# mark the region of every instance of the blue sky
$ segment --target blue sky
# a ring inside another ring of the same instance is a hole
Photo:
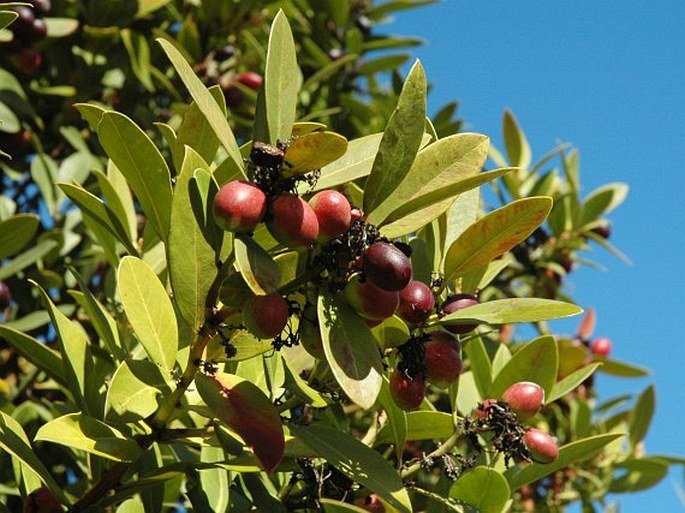
[[[590,256],[607,267],[607,273],[586,268],[573,273],[569,290],[583,307],[594,306],[598,315],[597,335],[609,336],[614,342],[614,357],[652,368],[653,375],[644,380],[618,380],[600,376],[598,384],[601,397],[643,389],[652,382],[657,385],[657,413],[646,441],[649,453],[674,453],[685,457],[682,429],[685,424],[685,343],[681,326],[685,305],[682,272],[685,208],[682,197],[685,181],[681,162],[685,140],[685,2],[677,0],[636,1],[578,0],[573,2],[449,0],[400,15],[386,31],[426,38],[428,45],[416,51],[433,86],[428,108],[433,112],[449,100],[457,99],[468,130],[488,134],[501,149],[501,118],[504,107],[512,110],[526,133],[535,156],[540,157],[562,140],[580,148],[582,181],[585,194],[606,182],[625,181],[632,187],[627,202],[611,215],[614,225],[611,241],[634,261],[629,267],[600,249]],[[620,496],[622,513],[649,511],[685,511],[675,489],[684,483],[682,468],[676,467],[658,487],[638,494]]]

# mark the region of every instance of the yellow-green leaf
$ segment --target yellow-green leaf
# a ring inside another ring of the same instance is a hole
[[[285,177],[297,176],[313,170],[322,168],[341,157],[346,152],[348,143],[346,138],[334,132],[324,131],[310,133],[295,139],[285,152],[284,163],[282,174]]]

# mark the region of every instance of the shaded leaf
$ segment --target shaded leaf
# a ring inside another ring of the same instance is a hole
[[[479,466],[463,474],[450,490],[449,497],[466,503],[481,513],[501,513],[508,501],[511,493],[507,480],[495,469]]]
[[[650,426],[655,409],[655,390],[653,385],[651,385],[641,393],[638,397],[635,405],[630,414],[630,422],[629,437],[632,447],[644,439]]]
[[[285,152],[282,176],[287,177],[297,176],[313,170],[320,169],[341,157],[347,150],[348,143],[346,138],[336,133],[327,131],[320,131],[304,135],[294,140]]]
[[[15,254],[19,251],[33,238],[40,223],[38,216],[33,214],[17,214],[6,219],[0,222],[0,260],[4,259]]]
[[[383,369],[377,344],[364,320],[355,313],[340,297],[321,294],[318,301],[318,317],[325,356],[338,383],[351,400],[364,409],[370,409],[375,402],[381,389]]]
[[[51,378],[63,386],[67,386],[67,381],[61,357],[59,353],[51,349],[36,339],[22,332],[5,325],[0,325],[0,337],[14,348],[25,358],[38,368],[45,372]]]
[[[158,405],[157,397],[162,394],[166,395],[170,394],[170,389],[160,371],[159,367],[150,361],[142,360],[125,360],[114,373],[108,390],[106,402],[119,416],[121,420],[127,422],[144,419],[156,412]]]
[[[373,491],[401,512],[411,513],[412,509],[409,497],[398,474],[380,454],[349,435],[337,429],[321,424],[312,424],[306,427],[292,425],[291,430],[296,437],[348,477]]]
[[[636,492],[650,488],[656,485],[667,475],[669,467],[669,461],[658,457],[648,457],[646,458],[632,458],[624,461],[617,464],[617,468],[622,475],[614,479],[608,490],[613,493]]]
[[[384,377],[380,393],[378,399],[386,414],[387,418],[387,422],[384,427],[391,435],[390,441],[395,445],[395,454],[398,462],[402,462],[402,457],[404,450],[404,445],[407,438],[407,413],[397,405],[391,394],[388,380]]]
[[[253,292],[258,295],[265,295],[275,291],[278,287],[280,283],[280,268],[269,254],[249,236],[237,236],[234,241],[235,258],[237,267],[245,281]]]
[[[598,370],[598,372],[621,377],[643,377],[647,376],[651,373],[649,369],[613,359],[601,359],[602,365]]]
[[[449,413],[426,410],[419,410],[406,413],[406,440],[445,440],[454,434],[455,429],[453,416]],[[392,429],[388,426],[384,426],[377,435],[376,444],[389,443],[393,441]]]

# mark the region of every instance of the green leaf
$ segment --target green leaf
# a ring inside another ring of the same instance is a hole
[[[243,277],[245,281],[253,292],[258,295],[265,295],[275,291],[278,287],[280,283],[280,270],[278,266],[271,256],[249,236],[237,236],[234,241],[234,246],[236,265]]]
[[[18,13],[11,11],[0,11],[0,30],[4,29],[12,23],[18,17]]]
[[[419,410],[406,413],[406,440],[445,440],[454,434],[455,429],[453,416],[449,413],[426,410]],[[376,444],[388,443],[393,441],[393,434],[391,428],[386,425],[379,432],[376,440]]]
[[[124,310],[133,330],[147,353],[151,361],[168,371],[173,369],[177,353],[178,341],[177,323],[173,307],[165,288],[149,265],[135,257],[128,256],[122,259],[118,271],[119,293]]]
[[[24,252],[19,254],[12,260],[8,262],[4,262],[0,269],[0,281],[14,275],[37,262],[57,248],[60,242],[52,238],[44,238]]]
[[[227,360],[236,361],[236,362],[249,359],[273,349],[272,340],[270,339],[259,339],[247,331],[245,330],[239,330],[230,340],[230,342],[236,350],[236,355]]]
[[[546,218],[552,208],[552,199],[548,197],[532,197],[515,201],[486,215],[467,228],[450,246],[445,257],[445,277],[447,281],[451,281],[463,275],[469,271],[485,264],[508,251],[527,238]]]
[[[178,130],[176,141],[174,145],[177,158],[182,158],[186,150],[184,146],[189,146],[207,163],[212,163],[220,143],[216,135],[208,121],[199,108],[196,102],[192,102],[184,115],[182,123]],[[226,106],[223,92],[220,86],[213,86],[209,90],[216,103],[220,108],[225,117],[226,114]]]
[[[602,216],[610,212],[620,205],[624,201],[627,196],[629,189],[627,184],[618,182],[605,185],[595,190],[585,199],[583,203],[578,226],[584,226],[598,219]]]
[[[298,373],[291,369],[287,359],[283,357],[283,367],[285,374],[285,379],[284,384],[289,391],[304,401],[309,405],[315,408],[324,408],[329,405],[329,401],[316,390],[309,386],[307,383]]]
[[[301,80],[297,63],[295,45],[290,26],[283,11],[279,10],[272,23],[269,39],[266,59],[263,89],[265,107],[266,133],[256,132],[254,139],[260,141],[275,144],[279,141],[289,140],[296,114],[297,96]]]
[[[385,221],[390,222],[445,199],[454,198],[459,191],[453,193],[450,187],[455,183],[477,175],[485,162],[488,152],[489,140],[486,136],[478,134],[457,134],[452,136],[439,140],[419,151],[409,169],[389,195],[368,214],[368,221],[373,224],[380,225]],[[426,224],[448,208],[448,204],[427,220]],[[447,189],[447,194],[440,195],[440,191]]]
[[[396,315],[383,320],[380,324],[372,328],[371,331],[378,344],[382,350],[393,348],[406,343],[410,337],[409,329],[406,323]]]
[[[352,504],[346,503],[331,499],[322,498],[319,501],[324,507],[323,511],[326,513],[365,513],[368,511]]]
[[[348,142],[346,153],[336,160],[321,168],[321,175],[314,188],[314,191],[325,190],[368,175],[371,171],[383,134],[377,133],[354,139]]]
[[[51,349],[36,339],[22,332],[5,325],[0,325],[0,338],[11,345],[21,355],[61,385],[66,386],[67,382],[61,357],[59,353]]]
[[[490,388],[488,397],[498,398],[510,385],[522,381],[529,381],[539,384],[544,390],[546,396],[551,395],[556,379],[558,367],[558,353],[556,341],[552,335],[541,336],[526,344],[513,354],[512,358],[496,376]]]
[[[479,322],[497,325],[498,324],[521,323],[536,322],[561,318],[577,315],[584,311],[575,304],[554,300],[534,298],[508,298],[488,301],[468,307],[443,317],[435,323],[440,324],[452,323],[459,324],[471,324]]]
[[[110,158],[125,177],[135,194],[153,229],[163,242],[168,238],[172,196],[170,172],[164,159],[158,149],[146,134],[129,118],[117,112],[104,112],[97,129],[100,142]]]
[[[291,430],[296,438],[309,447],[348,477],[373,491],[395,508],[402,512],[411,513],[412,507],[408,494],[397,473],[381,455],[358,440],[339,430],[322,424],[312,424],[306,427],[292,425]]]
[[[485,396],[489,390],[492,382],[492,365],[486,348],[481,337],[476,337],[469,341],[464,347],[477,386],[481,396]]]
[[[97,223],[124,245],[129,254],[138,255],[137,250],[130,239],[128,231],[122,224],[119,216],[107,205],[103,201],[80,186],[74,184],[58,183],[59,188],[82,210],[83,214],[90,217],[93,221]]]
[[[622,475],[614,479],[609,488],[609,492],[616,493],[635,492],[647,489],[652,487],[659,483],[668,473],[669,465],[668,460],[656,457],[648,457],[644,458],[632,458],[619,463],[616,466],[619,471]]]
[[[326,131],[321,131],[304,135],[294,140],[285,153],[282,174],[285,178],[301,175],[310,171],[322,168],[341,157],[346,152],[348,145],[347,139],[337,133]]]
[[[381,231],[386,236],[392,238],[403,236],[416,231],[449,210],[452,205],[462,194],[509,173],[514,168],[504,168],[478,174],[453,183],[441,188],[433,190],[421,196],[409,200],[403,204],[398,198],[399,206],[382,223]]]
[[[556,471],[566,467],[572,464],[586,460],[593,456],[608,444],[615,440],[625,435],[613,433],[594,436],[570,443],[560,448],[558,457],[554,462],[547,464],[534,463],[523,467],[513,467],[507,470],[504,474],[508,481],[511,489],[515,490],[526,484],[531,483]]]
[[[554,385],[551,393],[545,399],[545,403],[549,404],[562,397],[574,390],[590,376],[601,366],[601,363],[593,363],[577,370],[565,377]]]
[[[15,254],[19,251],[33,238],[40,223],[38,216],[33,214],[19,214],[10,217],[0,222],[0,260],[4,259]]]
[[[355,313],[340,297],[321,294],[318,301],[318,317],[325,356],[338,383],[351,400],[364,409],[370,409],[376,401],[382,385],[383,368],[377,344],[364,320]]]
[[[404,445],[407,438],[407,413],[398,406],[392,397],[389,386],[388,380],[384,377],[380,393],[378,399],[386,414],[388,423],[384,426],[391,435],[390,441],[394,444],[396,457],[398,462],[402,462],[402,457],[404,450]]]
[[[60,342],[59,346],[62,357],[62,361],[68,385],[78,406],[86,413],[96,416],[102,411],[102,402],[98,390],[98,386],[93,385],[96,377],[94,364],[90,348],[90,344],[85,332],[79,324],[66,317],[54,304],[47,293],[33,281],[32,283],[37,287],[50,316]]]
[[[138,10],[135,17],[143,17],[168,4],[171,0],[138,0]]]
[[[62,489],[57,483],[36,453],[34,451],[21,425],[13,418],[1,411],[0,412],[0,447],[20,461],[27,470],[36,474],[39,478],[51,491],[59,500],[63,504],[69,503]]]
[[[240,436],[253,451],[266,471],[271,472],[277,467],[283,456],[285,445],[283,429],[278,412],[272,403],[257,386],[237,376],[226,374],[217,374],[210,377],[197,373],[195,380],[199,394],[216,416]]]
[[[501,513],[509,500],[511,492],[506,479],[496,470],[483,466],[479,466],[463,474],[450,490],[449,497],[466,503],[481,513]]]
[[[155,412],[159,406],[157,399],[160,395],[168,396],[171,392],[167,383],[161,373],[159,367],[150,361],[129,359],[123,362],[115,372],[112,377],[106,400],[106,404],[110,406],[119,416],[121,421],[130,422],[145,419]]]
[[[651,385],[641,393],[638,397],[635,405],[631,411],[630,416],[630,421],[629,436],[631,444],[633,447],[644,439],[651,423],[655,409],[655,390],[653,385]]]
[[[227,119],[209,91],[195,74],[189,64],[171,42],[158,37],[157,42],[161,45],[192,97],[214,131],[216,135],[241,173],[243,178],[247,178],[244,171],[244,163],[237,143]]]
[[[621,377],[644,377],[650,375],[651,371],[649,369],[613,359],[601,359],[602,365],[598,370],[598,372]]]
[[[50,17],[44,18],[47,28],[47,37],[52,38],[61,38],[66,37],[74,33],[79,27],[79,20],[74,18]]]
[[[504,138],[506,150],[510,161],[513,166],[519,167],[525,170],[531,165],[531,150],[528,142],[515,117],[512,112],[506,110],[504,114],[503,125]]]
[[[386,126],[371,172],[366,181],[363,208],[370,222],[373,211],[391,196],[393,192],[402,181],[409,171],[421,144],[424,132],[424,120],[426,116],[426,78],[422,65],[417,61],[410,71],[399,98],[398,103]]]
[[[81,450],[115,461],[134,461],[141,453],[141,449],[135,441],[124,436],[121,432],[106,424],[93,418],[80,413],[75,413],[62,416],[43,425],[35,435],[35,440],[51,442],[73,449]]]
[[[146,39],[142,34],[135,32],[128,28],[124,28],[119,31],[119,35],[129,57],[131,68],[139,83],[143,85],[148,92],[154,92],[155,88],[152,80],[150,56],[150,49]]]
[[[196,169],[206,169],[208,164],[191,148],[186,146],[180,173],[177,178],[172,204],[168,251],[169,273],[175,301],[180,314],[193,330],[199,329],[204,320],[207,294],[217,273],[215,253],[205,226],[205,215],[209,207],[201,196],[193,176]]]

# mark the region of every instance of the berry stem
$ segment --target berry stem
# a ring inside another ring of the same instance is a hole
[[[457,430],[446,440],[446,441],[435,450],[426,456],[427,459],[433,458],[437,458],[446,454],[454,447],[458,444],[465,438],[465,434]],[[402,479],[406,479],[419,471],[422,467],[421,461],[418,461],[401,471],[400,475]]]

